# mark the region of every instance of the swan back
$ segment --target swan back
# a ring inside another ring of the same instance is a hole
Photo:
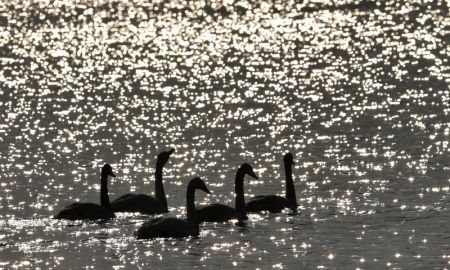
[[[56,219],[79,220],[87,220],[108,219],[116,217],[113,212],[103,206],[91,203],[73,203],[65,208],[61,211],[55,216]]]
[[[195,230],[187,221],[183,219],[173,218],[157,218],[146,223],[138,229],[135,233],[136,237],[140,239],[159,238],[157,237],[166,238],[180,238],[198,234]]]

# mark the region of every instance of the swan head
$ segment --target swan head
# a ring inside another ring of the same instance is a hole
[[[167,163],[169,159],[171,154],[175,151],[175,149],[171,149],[168,151],[164,151],[158,154],[157,161],[157,167],[162,167]]]
[[[240,166],[240,168],[241,172],[250,176],[254,178],[255,179],[259,179],[256,174],[255,174],[251,165],[247,163],[245,163]]]
[[[201,178],[197,177],[190,181],[188,185],[188,189],[199,189],[209,194],[210,194],[210,192],[208,188],[207,188],[205,183]]]
[[[102,168],[101,174],[103,175],[101,176],[107,176],[116,177],[112,170],[112,169],[111,165],[107,164],[105,164]]]
[[[285,164],[288,164],[295,165],[294,160],[292,153],[288,152],[288,153],[284,155],[283,159]]]

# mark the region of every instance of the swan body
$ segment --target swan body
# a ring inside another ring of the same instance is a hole
[[[235,208],[225,205],[218,203],[214,203],[214,204],[203,206],[197,208],[197,213],[199,222],[224,222],[233,219],[238,219],[240,218],[239,214],[236,210]],[[247,219],[247,217],[243,217],[243,219]]]
[[[258,179],[252,168],[247,162],[241,165],[236,174],[235,183],[235,208],[222,204],[218,203],[210,204],[212,205],[202,206],[197,208],[197,214],[199,222],[224,222],[233,219],[237,219],[240,221],[248,219],[246,215],[245,203],[244,194],[243,181],[246,174],[256,179]]]
[[[92,203],[74,203],[66,207],[54,217],[58,219],[77,220],[87,220],[106,219],[110,219],[115,217],[114,213],[108,209],[100,205]]]
[[[162,181],[162,177],[163,167],[167,162],[170,156],[174,152],[174,148],[169,151],[165,151],[160,153],[157,158],[156,168],[155,175],[155,197],[150,196],[145,194],[132,194],[132,193],[124,195],[118,198],[111,203],[111,207],[114,212],[138,212],[151,215],[151,214],[166,213],[168,212],[168,207]]]
[[[284,208],[291,208],[289,203],[287,199],[283,197],[275,195],[261,195],[253,198],[246,204],[246,208],[248,212],[255,212],[268,211],[273,213],[277,213],[281,212]]]
[[[171,217],[167,218],[164,218],[153,221],[152,220],[143,224],[141,228],[136,233],[138,239],[155,238],[179,238],[188,237],[192,235],[198,235],[195,229],[195,226],[191,226],[187,220],[176,218]]]
[[[101,190],[100,194],[101,198],[101,205],[96,204],[92,203],[73,203],[66,207],[55,216],[56,219],[81,220],[87,220],[108,219],[116,217],[112,211],[111,211],[107,187],[107,180],[108,176],[115,177],[111,167],[109,164],[105,164],[102,169],[101,174]]]
[[[292,165],[294,165],[293,156],[291,153],[286,153],[283,158],[284,162],[286,181],[286,196],[284,197],[279,196],[275,195],[263,195],[257,196],[248,201],[246,205],[246,212],[255,212],[268,211],[274,213],[280,212],[286,208],[290,208],[293,212],[297,212],[297,203],[295,189],[292,176]]]
[[[169,211],[161,205],[155,198],[145,194],[127,194],[118,198],[111,203],[113,212],[139,212],[145,214],[167,213]]]
[[[149,221],[143,224],[135,233],[136,237],[139,239],[162,238],[181,238],[191,236],[197,236],[199,233],[199,225],[195,209],[194,199],[195,197],[195,190],[199,189],[204,191],[210,193],[205,184],[204,181],[199,178],[194,178],[188,184],[186,200],[187,208],[187,219],[182,219],[170,217],[166,218],[160,217]]]

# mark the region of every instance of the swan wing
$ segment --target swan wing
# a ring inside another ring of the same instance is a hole
[[[253,198],[246,203],[246,208],[247,212],[253,212],[268,211],[274,213],[281,212],[284,208],[288,207],[288,202],[284,197],[273,195],[260,195],[262,196],[257,196]]]
[[[135,233],[138,239],[161,238],[180,238],[189,236],[193,235],[193,230],[186,220],[182,219],[174,218],[156,218],[158,219],[153,219],[148,222],[144,223]]]
[[[201,206],[196,209],[197,213],[197,217],[199,222],[222,222],[237,218],[239,216],[238,215],[235,209],[229,206],[217,203],[213,204],[204,206]]]
[[[145,214],[150,214],[163,213],[165,212],[155,198],[144,194],[127,194],[111,202],[111,207],[114,212],[139,212]]]
[[[65,208],[61,211],[54,217],[57,219],[80,220],[110,219],[114,217],[114,214],[108,209],[100,205],[91,203],[73,203]]]
[[[132,197],[136,195],[136,194],[129,193],[124,195],[123,195],[113,201],[114,203],[114,201],[118,201],[126,199],[130,197]]]

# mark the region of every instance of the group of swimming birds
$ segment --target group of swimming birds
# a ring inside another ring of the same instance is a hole
[[[293,212],[297,212],[297,203],[292,174],[293,156],[290,152],[283,156],[285,170],[286,192],[285,197],[274,195],[256,196],[246,203],[244,197],[244,179],[246,175],[258,179],[251,166],[247,163],[242,164],[237,171],[235,179],[235,208],[223,204],[217,203],[196,208],[194,202],[195,193],[197,189],[210,193],[204,181],[198,177],[191,179],[187,187],[187,219],[182,219],[171,217],[162,217],[154,218],[143,224],[135,233],[137,239],[160,238],[180,238],[190,236],[195,236],[199,234],[199,222],[224,222],[229,220],[236,219],[241,223],[248,218],[246,212],[258,212],[262,211],[279,212],[286,208],[290,208]],[[174,149],[160,153],[157,158],[155,176],[155,197],[143,194],[125,194],[110,203],[107,185],[108,176],[115,177],[112,168],[109,164],[105,164],[101,171],[100,205],[91,203],[74,203],[66,207],[54,217],[58,219],[81,220],[109,219],[115,217],[114,212],[138,212],[150,215],[168,213],[168,206],[163,186],[163,167],[168,161]]]

